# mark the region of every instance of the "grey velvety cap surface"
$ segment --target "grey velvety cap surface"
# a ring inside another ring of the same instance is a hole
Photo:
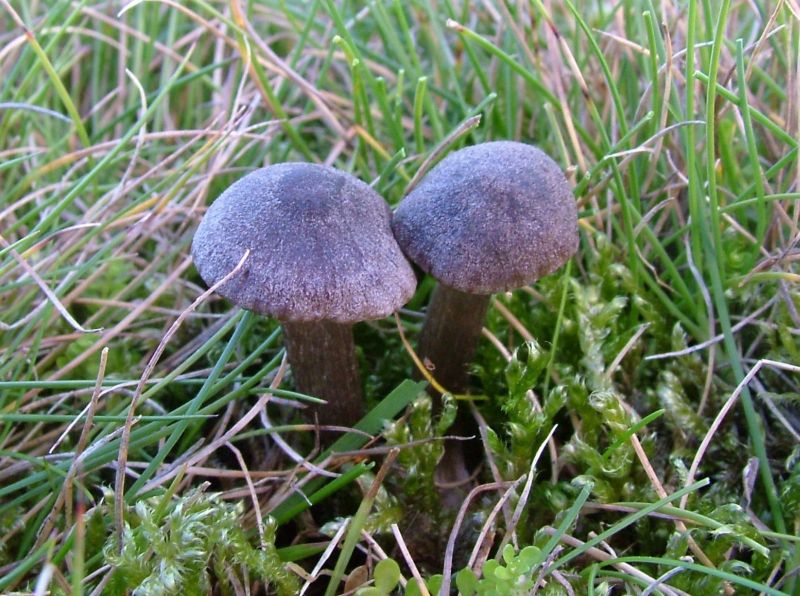
[[[576,203],[564,174],[556,163],[536,147],[516,142],[502,141],[475,145],[452,153],[429,172],[423,180],[401,203],[394,215],[392,227],[398,242],[406,254],[424,270],[445,284],[463,292],[486,294],[518,288],[554,271],[566,262],[577,249],[578,239]]]
[[[192,251],[196,266],[203,279],[211,286],[235,268],[247,248],[252,251],[242,270],[219,288],[219,293],[241,307],[286,321],[328,320],[347,323],[387,316],[404,304],[415,293],[416,281],[413,272],[392,235],[389,210],[383,199],[368,186],[351,175],[333,168],[308,163],[284,163],[257,170],[236,182],[220,195],[207,211],[194,237]]]

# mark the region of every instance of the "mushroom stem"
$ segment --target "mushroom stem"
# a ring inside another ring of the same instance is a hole
[[[313,411],[317,416],[320,424],[353,425],[364,415],[363,393],[355,351],[351,324],[344,324],[327,321],[310,322],[282,322],[286,349],[297,391],[326,400],[326,405],[316,407]]]
[[[419,352],[423,360],[427,359],[435,367],[432,373],[436,380],[450,392],[463,393],[468,387],[468,374],[467,367],[473,360],[490,301],[490,295],[471,294],[459,291],[440,282],[433,291],[419,341]]]
[[[432,293],[419,341],[420,356],[434,365],[433,376],[448,392],[463,393],[469,388],[468,365],[473,361],[491,296],[465,293],[439,282]],[[444,443],[444,453],[436,472],[436,481],[445,486],[454,487],[442,490],[443,506],[455,510],[460,504],[469,483],[469,467],[466,462],[471,457],[465,451],[471,453],[476,450],[474,445],[449,440]],[[463,409],[460,408],[451,432],[467,435],[474,433],[475,425]],[[432,394],[434,413],[441,410],[441,400]]]

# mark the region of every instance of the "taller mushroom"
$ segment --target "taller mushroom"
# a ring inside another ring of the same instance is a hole
[[[440,282],[433,292],[419,341],[419,354],[435,365],[434,376],[446,389],[457,392],[466,390],[468,380],[467,365],[473,358],[492,293],[515,289],[533,282],[563,265],[577,251],[578,239],[576,203],[564,174],[556,163],[538,148],[518,142],[500,141],[471,146],[452,153],[429,172],[423,180],[399,205],[391,222],[395,237],[407,256]]]
[[[316,410],[323,424],[353,425],[363,414],[363,394],[353,342],[352,323],[386,317],[410,299],[416,288],[415,276],[392,235],[389,210],[384,200],[365,183],[338,169],[307,163],[282,163],[254,171],[227,188],[208,209],[193,239],[192,252],[200,276],[211,286],[233,270],[248,248],[251,254],[240,271],[218,289],[219,293],[240,307],[279,319],[283,327],[286,350],[297,390],[327,400],[327,405]]]

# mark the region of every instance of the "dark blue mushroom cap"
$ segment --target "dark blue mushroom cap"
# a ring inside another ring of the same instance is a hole
[[[308,321],[327,320],[346,323],[385,317],[399,308],[413,295],[416,285],[414,273],[392,235],[389,210],[384,200],[366,184],[351,175],[333,168],[309,163],[282,163],[254,171],[232,185],[220,195],[207,211],[194,237],[192,251],[196,266],[202,278],[211,286],[234,269],[248,248],[251,252],[243,268],[217,290],[220,294],[241,307],[285,321]]]
[[[451,154],[434,167],[396,209],[392,222],[392,228],[399,244],[409,258],[441,282],[460,291],[477,294],[488,294],[518,288],[558,269],[576,252],[578,244],[577,209],[569,184],[558,164],[536,147],[518,142],[502,141],[479,144],[459,150]]]

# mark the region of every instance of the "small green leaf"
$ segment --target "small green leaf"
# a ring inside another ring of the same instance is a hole
[[[425,582],[428,589],[431,594],[439,594],[443,578],[442,574],[437,574],[432,576]]]
[[[547,365],[548,355],[534,339],[526,342],[514,351],[512,358],[506,369],[506,377],[509,388],[510,397],[519,397],[534,386]]]
[[[401,575],[399,565],[392,559],[383,559],[376,566],[373,574],[375,582],[375,586],[382,594],[389,594],[395,588],[399,581]]]
[[[447,432],[454,422],[458,411],[457,403],[453,395],[449,393],[442,394],[442,407],[439,419],[436,425],[436,433],[442,435]]]
[[[471,596],[476,593],[478,585],[478,578],[470,568],[465,568],[456,574],[455,579],[456,586],[460,595],[463,596]]]
[[[539,557],[541,553],[540,549],[535,546],[527,546],[521,550],[518,556],[517,556],[519,563],[525,567],[530,568]]]
[[[511,563],[514,559],[516,555],[514,547],[510,544],[506,544],[503,550],[502,556],[504,561],[507,565]]]

